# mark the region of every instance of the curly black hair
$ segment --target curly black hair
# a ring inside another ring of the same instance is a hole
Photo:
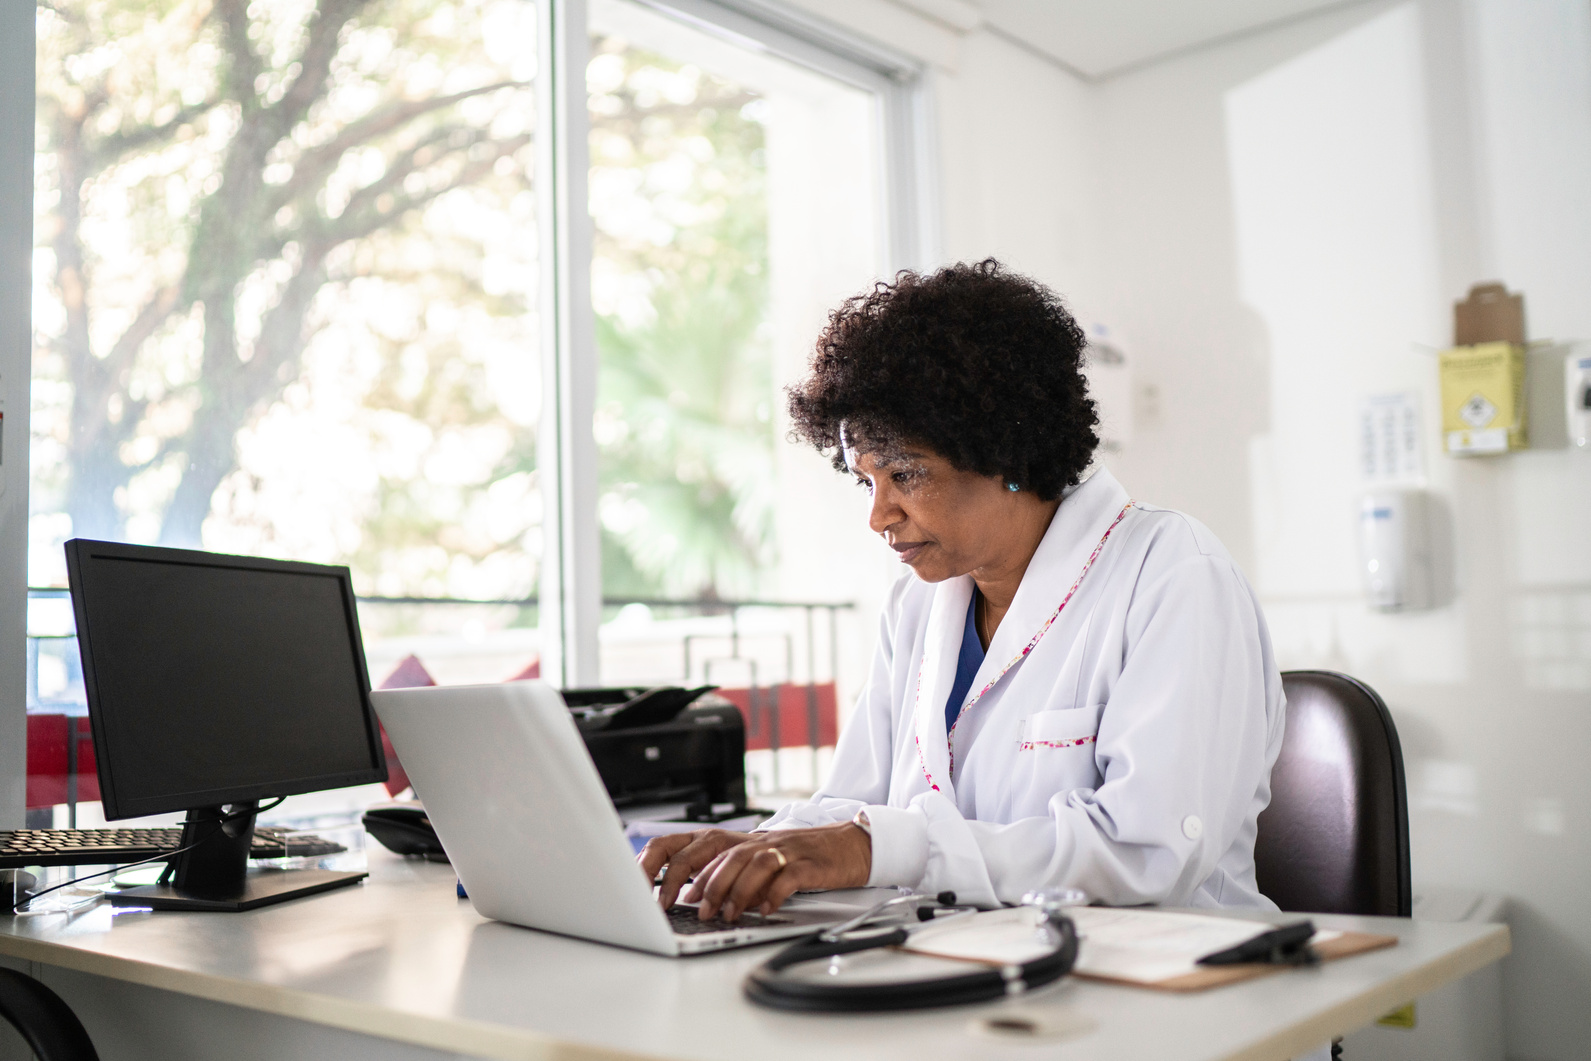
[[[831,458],[836,470],[847,471],[841,435],[867,450],[890,449],[909,442],[928,447],[960,470],[1003,478],[1049,502],[1080,479],[1098,444],[1096,410],[1081,370],[1086,339],[1082,330],[1053,291],[990,258],[975,264],[959,263],[925,275],[903,270],[892,284],[881,282],[835,309],[818,340],[807,379],[787,389],[793,441],[807,441]]]

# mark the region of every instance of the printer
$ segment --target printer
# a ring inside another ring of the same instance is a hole
[[[747,813],[745,773],[745,722],[737,706],[710,693],[716,686],[566,689],[561,691],[610,796],[621,812],[648,805],[684,805],[684,814],[670,816],[709,823]]]
[[[654,818],[712,823],[748,814],[744,765],[746,724],[737,706],[711,693],[715,685],[691,689],[669,686],[649,688],[588,688],[561,691],[600,775],[622,817]],[[447,857],[420,803],[410,802],[370,807],[361,822],[373,837],[397,853],[446,863]]]

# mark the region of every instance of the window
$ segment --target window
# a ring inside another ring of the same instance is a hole
[[[860,519],[848,491],[819,456],[787,445],[782,389],[801,373],[828,309],[886,272],[883,110],[877,75],[853,67],[842,76],[793,61],[764,44],[704,28],[685,11],[622,0],[597,0],[590,7],[591,53],[586,80],[590,115],[590,200],[594,227],[591,282],[599,367],[593,430],[597,447],[602,579],[607,606],[600,658],[604,683],[645,685],[666,681],[717,682],[751,714],[751,783],[767,792],[822,772],[807,744],[813,733],[832,743],[838,623],[848,642],[860,633],[849,608],[800,606],[850,603],[849,587],[814,554],[814,522]]]
[[[271,4],[65,0],[38,10],[29,528],[29,711],[82,713],[61,542],[76,535],[348,564],[355,574],[373,681],[414,652],[439,681],[502,681],[551,658],[554,680],[628,682],[698,676],[754,688],[823,672],[832,683],[848,578],[826,564],[821,516],[848,502],[818,458],[783,445],[782,394],[832,303],[913,258],[912,66],[755,3],[480,0],[351,6],[325,0]],[[739,608],[732,603],[792,600],[836,605],[824,610]],[[601,651],[576,659],[576,641],[601,626]]]
[[[143,4],[117,0],[39,8],[30,585],[64,586],[61,541],[77,535],[350,564],[365,595],[530,598],[536,589],[539,525],[535,441],[540,399],[537,359],[534,143],[535,8],[521,0],[463,0],[443,5],[385,5],[359,13],[335,4]]]

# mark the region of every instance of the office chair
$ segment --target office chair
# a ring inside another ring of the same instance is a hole
[[[99,1061],[99,1057],[84,1027],[70,1008],[55,992],[37,980],[10,969],[0,968],[0,1015],[22,1035],[38,1061]]]
[[[1408,917],[1412,911],[1407,794],[1401,748],[1394,723],[1382,699],[1368,686],[1346,675],[1327,671],[1292,671],[1282,673],[1287,715],[1284,743],[1271,773],[1271,805],[1259,816],[1255,852],[1257,886],[1284,911]]]

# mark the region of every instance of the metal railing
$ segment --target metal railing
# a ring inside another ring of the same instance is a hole
[[[702,682],[713,683],[715,672],[736,664],[746,667],[748,736],[756,740],[766,731],[772,756],[772,787],[781,789],[779,759],[782,729],[781,686],[804,685],[807,747],[813,749],[811,785],[815,788],[819,782],[816,750],[820,745],[821,719],[819,685],[837,680],[839,655],[839,614],[856,610],[855,602],[760,599],[609,597],[602,599],[605,611],[640,605],[652,610],[726,617],[728,632],[697,632],[680,634],[681,681],[691,683],[699,665]],[[805,682],[797,682],[797,638],[793,631],[746,630],[743,613],[749,610],[795,610],[801,614]],[[361,604],[390,605],[474,605],[539,609],[537,599],[495,599],[373,596],[357,598]],[[748,642],[772,639],[778,643],[783,657],[783,681],[778,680],[760,670],[757,656],[748,650]],[[827,677],[820,677],[818,615],[822,612],[827,634]],[[726,645],[726,651],[711,655],[713,644]]]
[[[703,683],[732,666],[744,666],[748,680],[748,736],[757,740],[766,724],[775,789],[779,788],[778,762],[781,739],[781,708],[780,686],[804,686],[807,746],[812,748],[812,785],[818,785],[817,749],[820,742],[821,723],[819,686],[838,678],[840,641],[839,620],[841,613],[855,611],[855,602],[754,599],[613,597],[603,599],[604,611],[642,605],[653,612],[673,613],[661,619],[688,617],[724,617],[728,630],[687,632],[679,635],[682,680],[690,684],[699,667]],[[80,665],[73,631],[59,627],[55,631],[28,634],[28,678],[27,703],[30,711],[79,715],[86,714]],[[536,598],[491,599],[446,597],[362,596],[355,598],[361,606],[450,606],[511,607],[530,612],[531,619],[540,609]],[[41,656],[54,655],[65,670],[65,696],[41,696],[39,677]],[[747,628],[746,611],[797,611],[802,618],[781,630]],[[774,656],[782,656],[783,681],[759,666],[756,642],[775,642]],[[59,587],[28,587],[29,600],[67,598],[69,591]],[[827,667],[820,671],[820,626],[827,628]],[[797,682],[798,640],[803,648],[804,682]]]

